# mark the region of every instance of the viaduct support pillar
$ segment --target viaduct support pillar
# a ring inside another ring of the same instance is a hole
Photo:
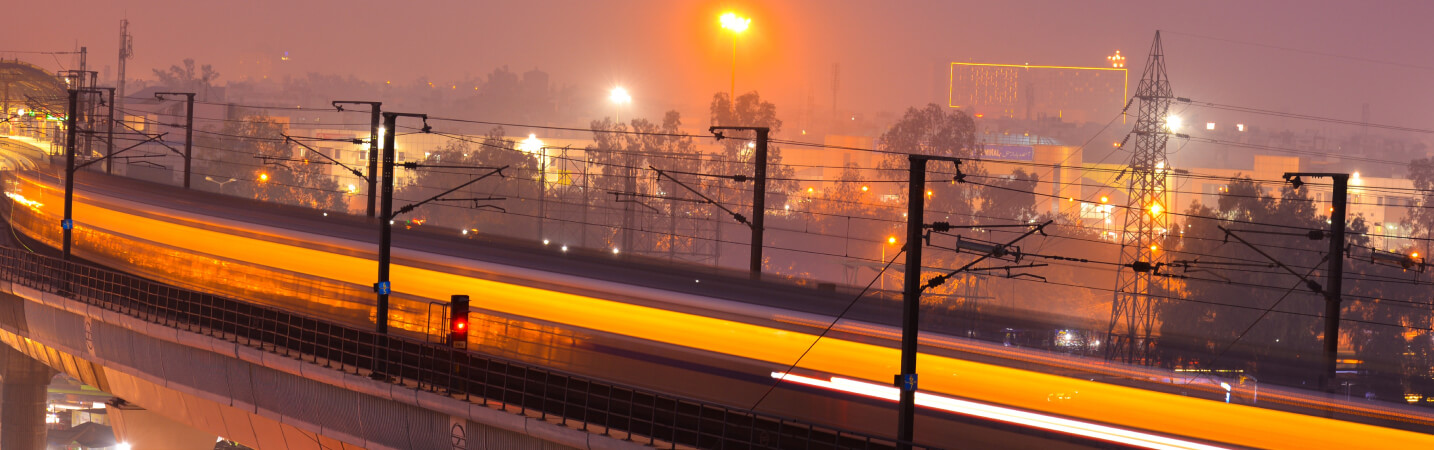
[[[56,372],[51,368],[8,346],[0,345],[0,448],[22,450],[42,450],[46,448],[46,416],[47,388]]]

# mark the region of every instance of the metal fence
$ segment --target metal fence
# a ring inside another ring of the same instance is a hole
[[[888,439],[613,383],[408,338],[387,335],[246,302],[169,286],[110,270],[52,258],[7,247],[0,247],[0,279],[160,324],[315,363],[327,367],[516,413],[533,415],[579,429],[656,446],[733,449],[760,448],[849,449],[892,448],[898,443]]]

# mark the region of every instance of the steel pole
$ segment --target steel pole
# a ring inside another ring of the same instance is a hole
[[[917,387],[916,365],[918,348],[918,335],[921,293],[922,237],[925,181],[927,158],[916,155],[909,155],[910,170],[909,175],[907,226],[905,247],[906,253],[902,315],[901,372],[895,378],[895,384],[900,390],[897,440],[900,448],[908,448],[908,443],[913,441],[915,408],[914,397]]]
[[[754,175],[755,181],[754,191],[750,264],[750,276],[754,279],[761,279],[763,263],[765,201],[767,182],[767,163],[769,128],[761,127],[756,129],[756,146],[754,156],[755,171]]]
[[[66,148],[65,190],[62,226],[62,248],[63,260],[71,260],[72,234],[73,222],[72,218],[73,208],[74,172],[75,160],[77,123],[76,116],[78,105],[78,90],[69,89],[68,108],[66,118],[67,133]]]
[[[1323,354],[1322,387],[1327,391],[1333,391],[1335,383],[1342,296],[1342,277],[1344,257],[1348,183],[1349,174],[1332,174],[1333,184],[1332,210],[1331,217],[1332,230],[1330,242],[1328,265],[1328,287],[1325,291],[1326,300]]]
[[[371,108],[371,133],[369,141],[368,162],[368,178],[367,183],[368,195],[366,213],[367,217],[375,217],[377,178],[375,175],[378,171],[379,131],[381,116],[381,102],[374,102],[370,104]]]
[[[187,100],[186,123],[186,134],[184,164],[184,175],[183,186],[186,190],[190,188],[191,180],[193,131],[194,93],[186,93]]]
[[[116,94],[114,88],[108,89],[109,95],[109,111],[107,124],[107,139],[105,169],[107,175],[112,174],[112,159],[114,144],[114,116],[116,107],[115,103],[116,99]]]
[[[386,334],[388,327],[389,293],[391,292],[390,273],[393,196],[394,184],[393,180],[395,135],[392,131],[396,129],[396,121],[399,114],[384,112],[383,116],[385,127],[388,131],[383,138],[382,173],[383,182],[380,204],[380,233],[378,283],[374,286],[377,293],[376,333]]]

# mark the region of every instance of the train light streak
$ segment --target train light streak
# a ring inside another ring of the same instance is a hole
[[[1009,423],[1151,449],[1187,449],[1214,450],[1224,448],[1142,432],[1095,424],[969,401],[917,391],[916,398],[917,405],[926,408]],[[832,377],[827,380],[780,372],[772,372],[770,377],[785,381],[894,402],[898,399],[899,392],[896,387],[839,377]]]
[[[1379,426],[1203,399],[960,359],[940,354],[919,354],[925,391],[1123,427],[1250,447],[1315,445],[1331,447],[1366,445],[1372,441],[1391,448],[1420,448],[1434,446],[1434,436]],[[718,304],[723,300],[610,282],[568,277],[406,249],[401,250],[425,265],[394,265],[395,285],[408,286],[406,294],[422,298],[445,298],[454,293],[483,293],[476,306],[512,316],[531,317],[587,329],[786,367],[814,341],[816,334],[608,299],[608,293],[619,298],[637,297]],[[89,192],[78,197],[76,207],[96,229],[115,234],[117,239],[137,239],[294,273],[352,283],[368,282],[371,257],[366,255],[367,244],[196,214]],[[899,351],[886,345],[827,337],[814,347],[801,364],[801,369],[862,380],[890,380]],[[503,282],[464,275],[450,270],[508,273],[524,280],[541,280],[541,286]],[[1312,396],[1298,403],[1361,415],[1363,407]],[[772,319],[774,314],[745,305],[739,314],[759,320]],[[1074,359],[1068,363],[1102,373],[1115,366]],[[1054,403],[1047,400],[1052,393],[1081,393],[1074,398]],[[335,251],[290,244],[297,241],[328,243]],[[22,215],[55,216],[55,207],[49,204],[42,212],[23,211]],[[99,243],[79,241],[80,250],[95,246]],[[36,195],[54,190],[41,185]],[[1381,416],[1404,413],[1383,410]],[[1005,357],[1011,349],[995,349]],[[149,211],[135,215],[124,210]]]

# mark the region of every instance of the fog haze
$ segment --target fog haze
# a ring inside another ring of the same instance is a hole
[[[485,75],[504,65],[518,72],[537,68],[551,74],[554,85],[599,90],[622,84],[634,95],[633,115],[653,117],[670,108],[701,119],[713,93],[728,90],[732,40],[715,19],[723,10],[739,11],[753,18],[752,28],[738,41],[737,91],[760,91],[790,117],[811,98],[816,110],[831,108],[834,63],[840,65],[839,109],[857,111],[892,111],[944,99],[945,78],[940,69],[951,61],[1099,66],[1117,49],[1127,56],[1136,79],[1155,30],[1164,30],[1170,75],[1177,95],[1216,102],[1355,119],[1368,102],[1371,121],[1416,127],[1434,120],[1431,52],[1423,22],[1434,13],[1434,5],[1418,1],[1357,2],[906,2],[898,4],[859,2],[663,2],[653,1],[417,2],[325,1],[281,2],[261,0],[244,2],[107,2],[25,3],[0,31],[1,50],[64,51],[86,45],[95,70],[114,70],[119,18],[129,18],[136,49],[128,70],[130,79],[154,78],[149,69],[167,67],[189,57],[217,68],[221,83],[249,78],[297,76],[313,72],[408,84],[423,77],[437,85]],[[32,60],[71,68],[67,57]]]

